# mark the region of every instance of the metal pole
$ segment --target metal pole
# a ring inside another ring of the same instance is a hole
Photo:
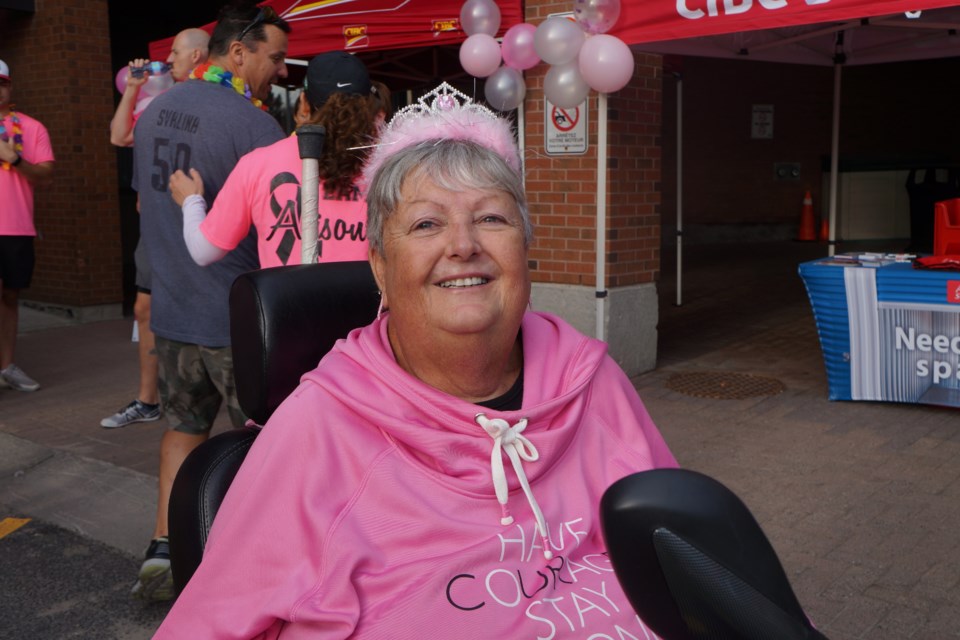
[[[683,196],[682,173],[682,77],[677,73],[677,107],[676,111],[677,133],[676,152],[677,156],[676,177],[676,242],[677,246],[676,267],[676,306],[682,306],[682,249],[683,215],[682,200]]]
[[[607,95],[603,93],[598,93],[598,131],[597,154],[597,172],[598,184],[597,188],[596,255],[596,339],[605,341],[605,302],[607,296],[605,266],[606,253],[605,240],[606,235],[607,165]]]
[[[830,178],[829,215],[828,256],[835,256],[836,246],[837,187],[838,183],[838,172],[840,105],[840,100],[842,69],[842,64],[835,64],[833,112],[832,118],[831,163]]]
[[[835,65],[832,122],[831,157],[829,211],[828,256],[834,256],[836,248],[837,187],[838,183],[839,155],[839,136],[842,66],[846,60],[846,56],[844,52],[844,31],[839,31],[836,36],[834,61]]]

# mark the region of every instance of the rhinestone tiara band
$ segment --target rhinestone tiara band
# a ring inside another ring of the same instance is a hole
[[[427,141],[466,140],[487,148],[498,154],[516,171],[520,172],[520,159],[510,123],[486,107],[476,103],[465,94],[445,82],[422,96],[414,103],[399,110],[384,129],[368,160],[365,170],[365,180],[368,184],[384,161],[402,149]]]
[[[417,102],[400,109],[390,123],[389,127],[402,126],[403,121],[410,118],[440,116],[457,110],[474,113],[479,117],[484,117],[490,120],[494,120],[498,118],[494,112],[482,105],[476,103],[466,95],[444,81],[441,85],[420,97]]]

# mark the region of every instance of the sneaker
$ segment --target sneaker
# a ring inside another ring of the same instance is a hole
[[[30,392],[35,391],[40,388],[39,384],[28,376],[24,371],[14,364],[11,364],[0,371],[0,380],[7,386],[17,390]]]
[[[117,428],[122,427],[139,422],[149,422],[158,420],[161,416],[160,408],[159,404],[148,404],[136,399],[114,414],[102,420],[100,424],[105,428]]]
[[[169,542],[167,537],[160,537],[151,541],[145,554],[145,559],[141,566],[137,582],[131,590],[132,597],[147,601],[169,601],[175,597],[170,562]]]

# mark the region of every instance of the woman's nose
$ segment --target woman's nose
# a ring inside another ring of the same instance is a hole
[[[449,229],[450,235],[449,248],[448,250],[451,257],[456,256],[462,258],[468,258],[480,252],[481,250],[478,234],[478,230],[472,221],[458,221],[450,225]]]

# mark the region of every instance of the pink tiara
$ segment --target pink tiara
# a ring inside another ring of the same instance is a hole
[[[367,162],[364,172],[365,182],[369,183],[385,160],[402,149],[426,141],[455,140],[468,140],[498,153],[515,171],[520,171],[520,160],[510,123],[482,105],[476,104],[466,95],[445,82],[418,99],[418,101],[399,110],[384,129]]]

